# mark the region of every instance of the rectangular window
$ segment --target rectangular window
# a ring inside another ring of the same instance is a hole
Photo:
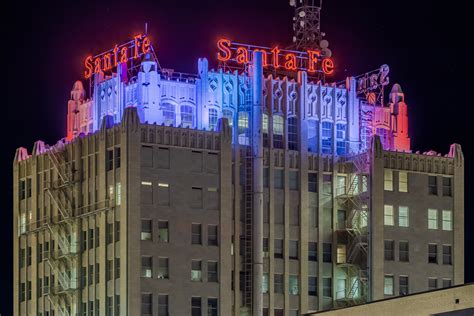
[[[299,286],[298,282],[299,278],[298,275],[290,275],[289,278],[289,294],[292,295],[299,295]]]
[[[201,282],[202,278],[202,267],[201,269],[202,264],[201,260],[192,260],[192,266],[191,277],[191,281],[200,282]]]
[[[399,219],[398,217],[399,223],[398,221],[399,227],[408,227],[409,225],[409,208],[405,206],[399,206],[398,215]]]
[[[394,295],[394,277],[391,275],[385,275],[384,280],[384,295]]]
[[[116,293],[115,298],[115,316],[120,316],[120,295],[117,295]]]
[[[118,221],[116,220],[114,224],[115,231],[114,234],[114,241],[116,242],[120,241],[120,221]]]
[[[269,256],[269,239],[267,238],[263,238],[263,256],[264,258]]]
[[[265,187],[269,187],[269,169],[268,167],[264,167],[263,172],[263,186]]]
[[[346,262],[346,245],[344,244],[338,244],[337,247],[337,263],[340,264],[341,264]]]
[[[201,307],[201,297],[192,297],[192,312],[191,316],[202,316]]]
[[[113,243],[113,232],[114,234],[113,227],[113,223],[107,223],[106,226],[106,243],[108,244]]]
[[[158,223],[158,240],[161,242],[165,242],[165,243],[169,242],[169,225],[168,221],[159,220]]]
[[[100,237],[99,227],[95,227],[95,247],[99,247]]]
[[[443,288],[447,288],[452,286],[451,279],[443,279],[442,282]]]
[[[399,192],[408,192],[408,174],[409,173],[400,171],[399,174],[399,183],[398,188],[399,186]]]
[[[442,213],[442,230],[449,231],[453,230],[452,229],[452,214],[451,210],[443,210]]]
[[[332,278],[323,278],[323,296],[326,297],[332,297]]]
[[[96,263],[95,266],[95,283],[97,284],[99,283],[100,275],[100,267],[98,263]]]
[[[93,275],[94,277],[94,265],[89,265],[88,268],[88,285],[92,285],[94,280]],[[52,282],[53,284],[55,283],[53,282]]]
[[[201,224],[197,224],[193,223],[192,226],[192,244],[197,244],[201,245],[202,243],[202,236],[201,238],[202,233]]]
[[[141,222],[141,240],[143,241],[152,240],[152,220],[144,219],[142,219]]]
[[[120,258],[115,258],[115,269],[114,273],[115,279],[120,278]]]
[[[269,289],[269,275],[268,273],[264,273],[263,275],[262,284],[262,293],[268,293]]]
[[[317,192],[317,173],[308,173],[308,191],[311,192]]]
[[[115,147],[115,168],[120,168],[121,164],[121,152],[120,147]]]
[[[214,261],[208,261],[208,282],[218,282],[218,262]]]
[[[169,258],[165,257],[159,257],[158,260],[158,265],[157,278],[160,279],[168,279],[169,277]]]
[[[284,283],[283,285],[284,279],[283,274],[274,274],[274,293],[276,293],[283,294],[284,292]]]
[[[216,298],[208,298],[208,316],[218,316],[218,299]]]
[[[289,171],[289,186],[290,190],[298,190],[299,188],[298,184],[299,182],[299,172],[297,171]]]
[[[274,188],[277,189],[283,189],[284,187],[284,170],[282,169],[274,169]]]
[[[109,316],[113,316],[113,297],[109,297],[108,295],[106,302],[106,315]]]
[[[343,195],[346,193],[346,181],[347,177],[345,176],[337,176],[336,182],[337,180],[336,187],[336,196]]]
[[[309,276],[308,279],[308,295],[311,296],[317,296],[317,277],[313,276]]]
[[[384,169],[384,190],[387,191],[393,191],[393,171],[388,169]]]
[[[284,242],[283,244],[283,239],[275,239],[274,242],[274,257],[277,258],[283,258],[283,248]]]
[[[409,245],[408,241],[400,241],[399,244],[399,261],[404,262],[409,262]]]
[[[109,149],[111,150],[107,150],[106,155],[106,171],[109,171],[113,169],[114,160],[113,159],[113,150]]]
[[[170,204],[170,187],[168,183],[166,183],[160,182],[159,184],[158,182],[157,195],[157,204],[159,205],[166,206]]]
[[[446,265],[452,265],[452,249],[451,245],[443,245],[443,264]]]
[[[332,152],[332,139],[333,133],[332,131],[333,123],[329,122],[325,121],[327,122],[322,122],[322,144],[321,148],[323,154],[331,154]]]
[[[384,205],[384,225],[390,226],[394,226],[394,218],[393,205]]]
[[[158,316],[167,316],[169,315],[168,304],[168,295],[164,294],[159,294],[158,297]]]
[[[94,246],[94,229],[89,229],[88,239],[89,245],[88,244],[89,249],[92,249]]]
[[[429,278],[428,281],[428,290],[433,290],[438,288],[437,283],[437,278]]]
[[[317,242],[309,242],[308,245],[308,260],[311,261],[317,261]]]
[[[296,240],[290,240],[289,243],[289,258],[295,260],[299,259],[298,258],[299,251],[298,246],[298,241]]]
[[[20,196],[20,200],[22,200],[26,198],[26,181],[24,180],[20,180],[19,189]]]
[[[27,283],[27,300],[31,300],[32,296],[32,283],[33,282],[29,281]]]
[[[394,259],[394,241],[392,240],[384,240],[384,260],[388,260],[393,261]]]
[[[437,177],[435,176],[428,176],[428,191],[429,195],[437,195]]]
[[[216,225],[208,225],[208,245],[211,246],[218,246],[218,226]]]
[[[403,296],[404,295],[408,295],[409,293],[409,289],[408,276],[400,276],[399,279],[399,295]]]
[[[202,188],[198,187],[192,187],[190,201],[191,208],[200,209],[202,209],[203,199]]]
[[[30,266],[32,262],[32,249],[29,245],[27,248],[27,266]]]
[[[113,273],[113,260],[107,260],[106,263],[106,281],[108,281],[112,279]]]
[[[434,209],[428,209],[428,229],[438,229],[438,210]]]
[[[23,281],[20,286],[20,302],[21,302],[25,301],[26,297],[26,285]]]
[[[437,264],[438,263],[437,256],[437,245],[435,244],[429,244],[428,247],[428,261],[429,263],[433,263]]]
[[[150,293],[142,293],[141,306],[141,314],[144,315],[152,315],[152,294]]]
[[[26,181],[27,181],[26,186],[26,197],[28,198],[32,196],[32,180],[31,178],[27,178]]]
[[[452,196],[452,179],[447,177],[443,177],[443,183],[442,181],[443,187],[443,196]]]
[[[153,277],[152,268],[153,265],[151,256],[142,256],[141,259],[141,266],[142,264],[141,273],[141,277],[146,278],[151,278]]]
[[[332,262],[332,244],[328,243],[323,243],[323,262]]]

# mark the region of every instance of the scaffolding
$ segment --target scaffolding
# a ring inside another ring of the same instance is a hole
[[[343,222],[338,224],[335,231],[336,235],[337,245],[345,248],[345,257],[339,258],[338,255],[337,267],[344,277],[337,280],[343,280],[344,284],[337,284],[338,288],[336,292],[336,306],[339,307],[361,304],[367,302],[369,275],[369,234],[370,224],[369,220],[370,208],[370,187],[369,183],[370,167],[369,154],[366,152],[345,158],[342,162],[342,166],[347,172],[347,180],[343,187],[343,190],[338,190],[336,197],[341,205],[345,206],[347,216]]]

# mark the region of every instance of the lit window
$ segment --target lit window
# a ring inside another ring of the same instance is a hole
[[[146,181],[142,181],[141,184],[145,186],[152,186],[152,182]]]
[[[336,124],[336,152],[338,155],[342,155],[346,154],[346,144],[345,139],[346,129],[346,125],[344,124]]]
[[[192,106],[188,105],[182,105],[180,109],[181,115],[181,125],[186,128],[189,127],[193,127],[194,115],[194,109]]]
[[[148,240],[152,240],[152,220],[143,220],[142,218],[141,225],[141,240],[144,241]]]
[[[202,280],[201,264],[201,260],[192,260],[192,264],[191,279],[192,281],[199,282]]]
[[[275,115],[274,117],[273,115],[273,147],[276,148],[282,149],[283,147],[284,124],[283,117],[279,115]]]
[[[167,188],[169,187],[169,184],[167,183],[158,183],[158,187],[162,187]]]
[[[115,199],[116,197],[116,202],[115,202],[117,206],[121,205],[121,184],[122,183],[118,182],[116,184],[116,194]]]
[[[384,295],[393,295],[394,293],[394,280],[393,276],[385,275],[384,280]]]
[[[315,120],[307,120],[307,124],[308,142],[308,151],[311,152],[317,152],[318,150],[318,144],[319,140],[317,136],[318,134],[318,122]]]
[[[238,140],[239,144],[244,145],[249,145],[248,129],[249,127],[249,116],[247,112],[242,111],[238,113]]]
[[[142,264],[142,272],[141,276],[145,278],[152,278],[152,257],[150,256],[142,256],[141,260]]]
[[[216,109],[211,109],[213,108],[209,109],[209,129],[214,131],[217,125],[218,117],[218,113]]]
[[[337,263],[345,263],[346,261],[346,245],[342,244],[338,244],[340,245],[337,245]]]
[[[288,149],[291,150],[298,150],[298,128],[297,123],[298,121],[296,117],[291,117],[289,118],[288,119]]]
[[[262,293],[268,293],[269,289],[269,275],[268,273],[264,273],[263,275],[262,284]]]
[[[332,134],[333,124],[330,122],[322,122],[322,153],[325,154],[331,154],[332,152]]]
[[[166,125],[171,125],[176,126],[175,105],[168,102],[164,102],[161,106],[163,118],[163,123]]]
[[[434,209],[428,209],[428,229],[438,229],[438,210]]]
[[[224,109],[223,108],[222,113],[223,118],[227,118],[229,126],[232,127],[233,125],[233,117],[234,115],[232,110],[230,109]]]
[[[292,295],[298,295],[299,293],[298,275],[290,275],[289,278],[289,294]]]
[[[408,227],[409,225],[409,211],[408,207],[404,206],[399,206],[399,226],[402,227]]]
[[[443,210],[442,213],[442,230],[451,231],[452,229],[452,212],[449,210]]]
[[[394,224],[394,220],[393,207],[392,205],[384,205],[384,225],[391,226],[395,225]]]
[[[384,172],[384,190],[389,191],[393,191],[393,171],[391,170],[385,169]]]
[[[408,192],[408,176],[407,172],[399,172],[399,192]]]
[[[269,147],[268,133],[269,133],[268,119],[268,115],[265,113],[263,113],[262,120],[262,124],[263,142],[263,146],[265,147]]]

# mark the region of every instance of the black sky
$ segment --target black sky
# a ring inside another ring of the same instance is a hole
[[[215,66],[215,40],[224,35],[236,41],[265,46],[279,44],[283,47],[290,44],[292,36],[291,22],[293,11],[286,0],[197,1],[189,0],[111,1],[106,2],[86,1],[40,1],[30,4],[26,1],[13,1],[4,10],[4,27],[3,68],[8,68],[3,77],[6,99],[3,105],[2,143],[7,143],[1,153],[2,187],[1,208],[2,212],[0,253],[8,255],[2,259],[0,314],[11,315],[12,295],[12,244],[11,165],[16,147],[25,146],[30,152],[34,141],[41,139],[52,144],[66,134],[66,105],[74,81],[81,77],[84,57],[110,48],[116,43],[122,43],[144,29],[144,23],[148,22],[150,35],[162,67],[195,74],[199,57],[208,57],[211,66]],[[330,43],[337,69],[337,76],[356,75],[376,68],[385,63],[390,66],[390,81],[400,83],[409,107],[410,131],[413,149],[423,151],[433,149],[444,154],[449,151],[449,145],[456,142],[461,144],[466,158],[466,281],[474,282],[474,271],[467,266],[474,266],[473,246],[474,240],[472,206],[473,151],[471,107],[473,96],[472,81],[471,18],[467,14],[471,11],[455,2],[451,5],[439,6],[436,1],[325,0],[322,13],[322,29]]]

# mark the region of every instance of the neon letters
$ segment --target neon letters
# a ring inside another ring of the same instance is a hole
[[[304,70],[310,73],[322,72],[327,75],[333,74],[335,66],[333,60],[328,57],[322,57],[319,51],[315,50],[309,50],[305,52],[293,51],[280,49],[278,46],[272,48],[255,46],[244,44],[234,43],[227,39],[223,38],[218,40],[217,45],[218,50],[217,57],[220,62],[227,62],[232,61],[241,65],[248,64],[253,51],[258,51],[263,52],[263,66],[266,68],[271,67],[275,69],[281,68],[289,71]]]

